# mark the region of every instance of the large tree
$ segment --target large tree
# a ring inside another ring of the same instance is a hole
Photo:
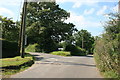
[[[92,37],[91,34],[86,30],[81,29],[83,30],[77,32],[75,35],[75,44],[80,47],[88,51],[88,53],[92,53],[93,49],[94,39],[93,35]]]
[[[19,30],[19,24],[18,26],[19,22],[15,22],[10,18],[0,16],[0,23],[1,27],[0,31],[2,32],[2,38],[8,40],[13,41],[17,41],[18,40]]]
[[[36,2],[32,3],[32,2],[28,4],[27,13],[28,11],[27,18],[27,32],[29,40],[31,40],[33,44],[35,41],[35,43],[39,43],[41,50],[45,52],[49,52],[54,50],[57,49],[57,43],[61,42],[59,41],[63,41],[69,38],[67,37],[71,35],[72,35],[72,34],[75,29],[73,24],[71,23],[68,24],[64,22],[70,15],[70,14],[65,11],[66,10],[60,8],[59,5],[58,5],[54,2]],[[28,42],[32,43],[29,41],[28,41]]]

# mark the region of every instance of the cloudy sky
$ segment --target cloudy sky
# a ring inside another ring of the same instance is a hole
[[[104,31],[103,28],[104,23],[107,19],[107,14],[113,12],[117,12],[118,10],[118,0],[56,0],[57,4],[59,4],[61,8],[65,9],[66,11],[70,12],[70,18],[65,21],[68,23],[70,22],[73,23],[78,30],[85,29],[89,31],[94,36],[100,35]],[[11,18],[15,21],[20,19],[20,13],[22,6],[23,0],[3,0],[1,1],[0,2],[0,15]]]

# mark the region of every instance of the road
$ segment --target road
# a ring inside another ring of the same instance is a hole
[[[83,57],[82,55],[81,57],[79,56],[66,57],[54,55],[49,54],[37,53],[30,53],[36,57],[36,60],[34,65],[28,69],[22,72],[15,74],[17,75],[12,75],[11,78],[102,78],[99,73],[99,72],[96,67],[94,60],[95,59],[91,56]]]

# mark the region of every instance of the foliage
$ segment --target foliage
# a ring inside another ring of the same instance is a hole
[[[1,41],[2,41],[2,58],[6,58],[13,57],[20,55],[20,54],[17,53],[18,48],[18,44],[15,42],[11,42],[6,40],[0,40]]]
[[[70,15],[70,14],[65,11],[66,10],[60,8],[56,3],[52,2],[33,2],[35,3],[30,2],[29,4],[28,2],[28,6],[27,13],[28,11],[27,18],[27,30],[28,38],[30,39],[32,39],[28,42],[33,43],[37,43],[41,45],[39,45],[42,50],[42,51],[47,52],[51,52],[55,50],[57,50],[57,46],[59,42],[63,41],[69,38],[76,29],[75,29],[73,24],[71,23],[68,24],[64,22]],[[35,41],[33,42],[31,42],[30,41]]]
[[[65,51],[70,51],[72,56],[83,56],[87,55],[85,50],[79,47],[80,46],[70,45],[70,44],[65,47]]]
[[[55,52],[51,52],[50,54],[63,56],[70,56],[71,55],[70,52],[62,51],[53,51]]]
[[[94,45],[93,46],[94,42],[94,37],[92,36],[91,35],[87,30],[83,30],[82,28],[82,30],[77,32],[74,36],[75,36],[75,45],[76,45],[84,49],[89,53],[93,53],[93,49]]]
[[[60,42],[58,45],[59,48],[63,48],[64,52],[67,45],[72,45],[72,44],[66,41],[62,41],[64,42]]]
[[[39,45],[37,44],[30,44],[25,48],[25,52],[36,52],[37,50],[37,48],[35,48]]]
[[[11,20],[11,18],[4,17],[0,16],[0,23],[1,27],[0,31],[2,32],[2,38],[10,41],[17,41],[18,40],[19,32],[19,22],[15,22],[17,23],[13,22],[13,20]]]
[[[101,72],[102,72],[106,75],[104,76],[107,77],[116,78],[116,77],[120,79],[120,61],[119,63],[120,59],[120,21],[117,20],[120,19],[119,14],[112,14],[112,17],[111,15],[110,19],[104,27],[105,27],[105,32],[102,36],[102,37],[97,39],[95,42],[96,46],[95,44],[95,51],[94,49],[95,54],[95,58],[97,62],[97,64]],[[113,72],[114,74],[114,76],[112,76],[111,75]]]

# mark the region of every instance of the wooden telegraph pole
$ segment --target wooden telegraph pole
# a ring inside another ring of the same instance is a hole
[[[21,56],[21,58],[24,58],[24,54],[25,46],[25,31],[26,21],[26,17],[27,11],[26,13],[27,4],[27,0],[24,0],[23,8],[22,15],[21,26],[19,35],[19,39],[18,48],[19,46],[18,50]]]
[[[82,50],[84,47],[84,38],[82,34]]]

